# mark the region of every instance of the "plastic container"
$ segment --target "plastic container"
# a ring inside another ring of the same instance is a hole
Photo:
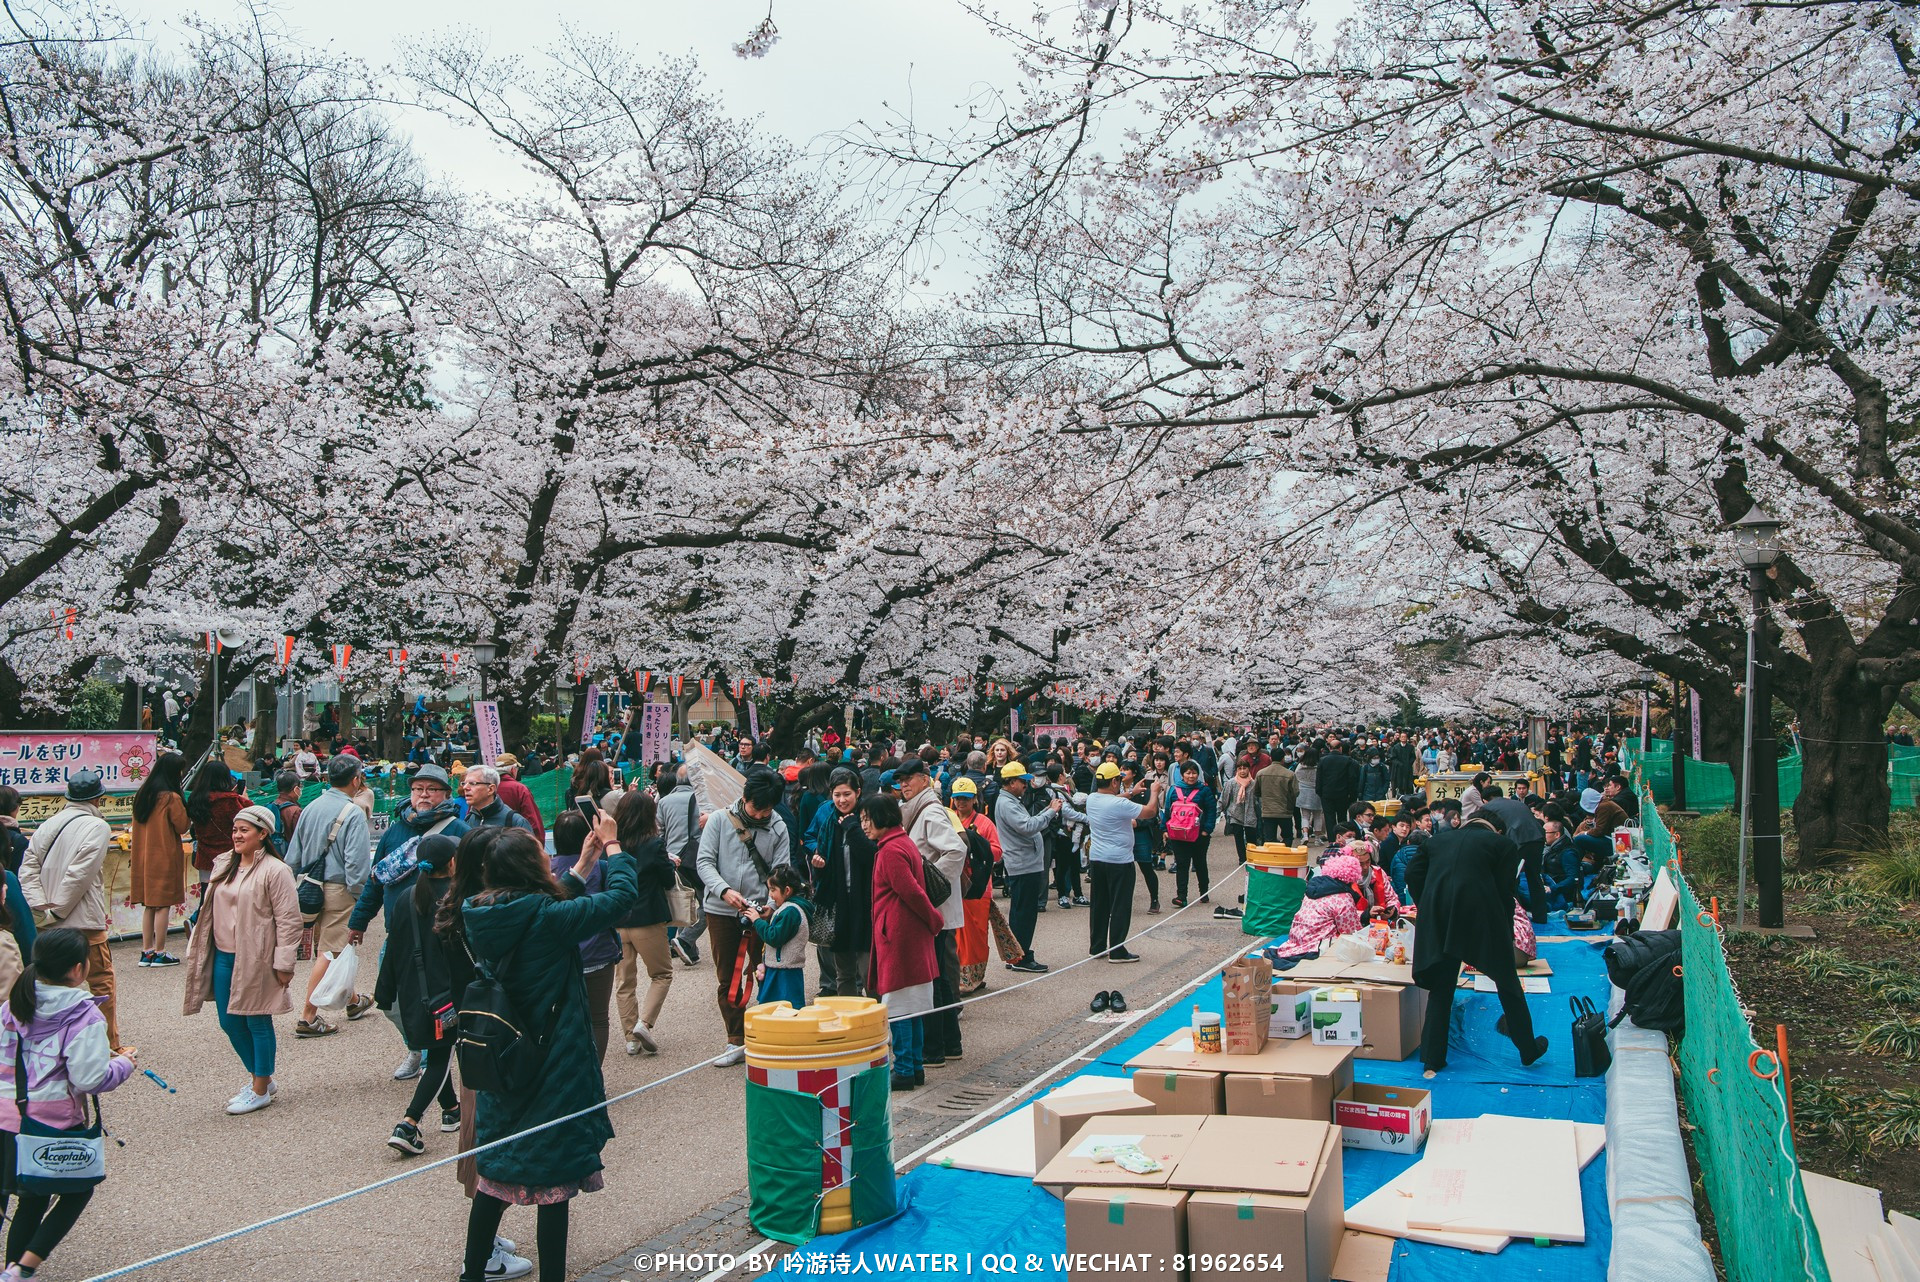
[[[1222,1014],[1217,1012],[1204,1012],[1196,1008],[1193,1018],[1193,1033],[1195,1052],[1199,1054],[1223,1054]]]
[[[795,1244],[886,1219],[896,1211],[890,1118],[890,1036],[885,1005],[868,998],[827,997],[797,1011],[784,1001],[754,1006],[745,1011],[746,1125],[751,1224],[769,1239]]]

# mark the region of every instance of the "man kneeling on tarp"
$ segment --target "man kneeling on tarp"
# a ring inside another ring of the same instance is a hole
[[[1523,1065],[1532,1065],[1547,1051],[1548,1038],[1536,1035],[1514,961],[1514,903],[1520,851],[1506,836],[1500,816],[1481,810],[1459,828],[1435,831],[1418,849],[1406,868],[1406,882],[1420,913],[1412,964],[1415,982],[1430,993],[1420,1053],[1428,1077],[1445,1067],[1452,1005],[1463,961],[1493,980],[1503,1009],[1502,1030],[1515,1044]]]

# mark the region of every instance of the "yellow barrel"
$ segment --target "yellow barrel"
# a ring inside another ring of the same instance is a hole
[[[1375,810],[1377,816],[1389,818],[1397,815],[1401,807],[1400,801],[1396,798],[1382,798],[1371,803]]]
[[[1307,846],[1292,847],[1276,842],[1274,843],[1250,844],[1247,849],[1247,863],[1266,868],[1305,868],[1309,851]]]
[[[868,998],[826,997],[797,1011],[786,1001],[751,1006],[744,1014],[748,1090],[750,1219],[758,1230],[777,1240],[797,1243],[876,1221],[893,1211],[890,1116],[885,1106],[891,1038],[884,1004]],[[805,1138],[813,1147],[806,1160],[818,1176],[797,1183],[791,1177],[802,1146],[768,1138],[791,1135],[788,1100],[809,1096],[818,1099],[819,1131]],[[855,1115],[855,1080],[872,1073],[868,1090],[882,1093],[864,1126]],[[855,1180],[885,1181],[885,1188],[866,1188],[858,1202],[869,1213],[856,1213]],[[816,1228],[811,1206],[814,1198],[820,1203]],[[755,1087],[782,1094],[756,1094]]]

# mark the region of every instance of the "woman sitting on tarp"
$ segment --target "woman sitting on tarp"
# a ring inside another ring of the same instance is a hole
[[[1351,855],[1341,854],[1325,859],[1317,874],[1307,880],[1303,902],[1294,916],[1288,938],[1277,950],[1276,967],[1288,970],[1300,961],[1317,956],[1321,948],[1333,939],[1363,929],[1354,890],[1362,875],[1360,862]]]

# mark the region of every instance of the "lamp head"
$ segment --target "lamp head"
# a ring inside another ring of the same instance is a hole
[[[1741,518],[1732,524],[1742,563],[1751,568],[1763,568],[1774,563],[1780,552],[1779,534],[1784,523],[1769,514],[1756,504]]]
[[[475,641],[472,646],[474,661],[478,664],[483,665],[492,663],[497,656],[497,647],[492,641]]]

